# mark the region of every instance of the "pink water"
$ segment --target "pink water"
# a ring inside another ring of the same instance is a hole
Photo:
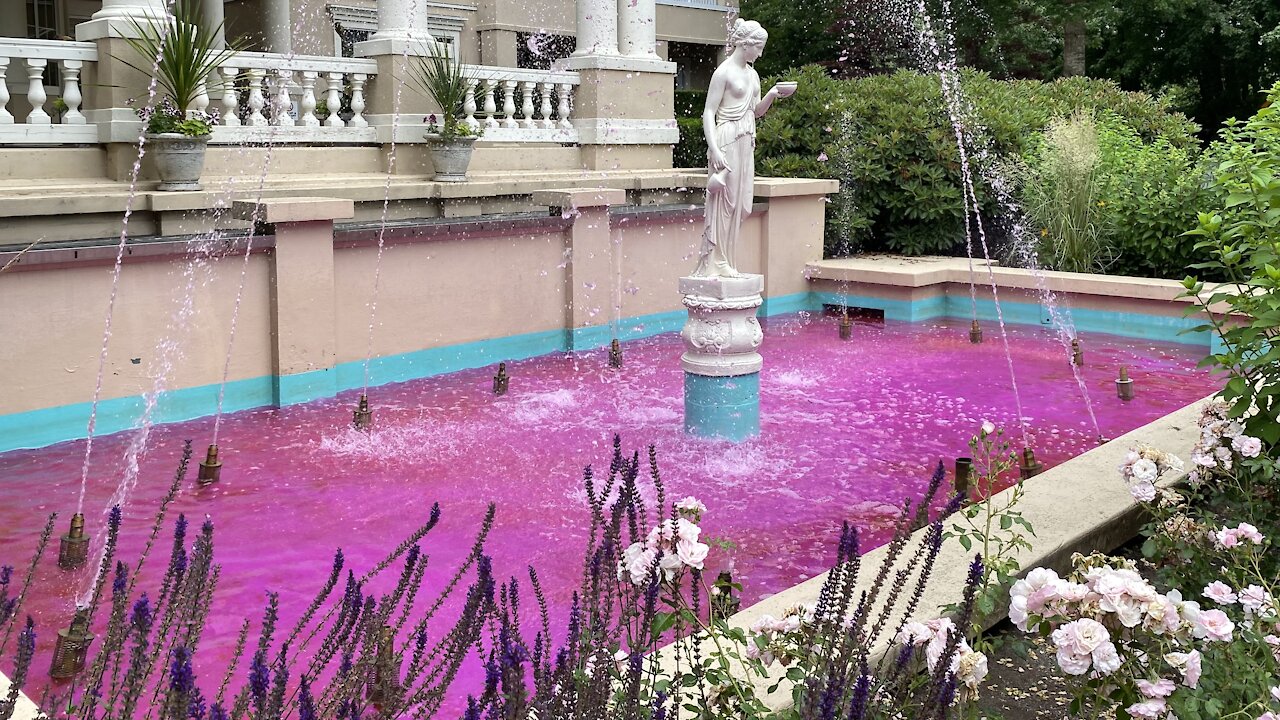
[[[490,368],[371,389],[376,428],[369,436],[348,429],[356,393],[293,407],[242,412],[224,418],[220,443],[225,468],[218,485],[199,489],[191,478],[170,513],[184,512],[196,528],[207,513],[217,525],[216,556],[224,568],[211,622],[197,660],[197,673],[205,682],[221,675],[243,616],[259,616],[267,589],[280,592],[282,625],[288,627],[327,576],[333,550],[340,545],[357,575],[380,559],[440,502],[443,520],[423,545],[431,559],[425,589],[440,584],[466,552],[488,501],[498,502],[498,516],[488,547],[500,578],[536,565],[555,614],[561,615],[579,575],[586,512],[580,474],[587,463],[607,470],[613,432],[620,432],[629,450],[656,443],[669,496],[695,495],[708,506],[705,533],[737,543],[732,551],[713,550],[708,568],[714,573],[732,558],[748,604],[823,571],[834,557],[834,539],[842,520],[856,523],[870,543],[884,540],[899,501],[919,495],[936,461],[968,454],[967,441],[984,418],[1018,435],[1003,347],[989,327],[987,344],[970,345],[965,320],[855,325],[852,342],[839,341],[834,320],[801,313],[767,321],[759,439],[739,445],[687,437],[682,433],[682,380],[679,336],[669,334],[625,344],[625,369],[608,370],[605,351],[548,356],[510,363],[510,394],[492,396]],[[1084,374],[1103,434],[1114,438],[1216,390],[1209,373],[1194,368],[1203,352],[1181,345],[1083,333]],[[77,498],[83,441],[0,455],[0,563],[24,568],[48,512],[58,510],[61,535]],[[1051,466],[1097,444],[1061,345],[1046,329],[1010,326],[1013,359],[1038,456]],[[155,428],[133,501],[126,509],[120,557],[136,559],[186,438],[193,439],[199,460],[214,424],[211,418]],[[50,559],[24,612],[34,615],[42,638],[32,694],[45,682],[53,631],[68,622],[74,597],[88,582],[87,572],[66,577]],[[100,514],[120,475],[128,432],[95,443],[87,507],[91,532],[101,528]],[[1138,397],[1127,404],[1116,399],[1113,382],[1120,364],[1129,365]],[[169,539],[163,535],[151,563],[159,571],[168,555]]]

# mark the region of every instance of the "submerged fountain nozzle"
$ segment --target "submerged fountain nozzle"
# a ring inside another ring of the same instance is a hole
[[[368,399],[366,394],[361,394],[357,408],[353,413],[353,424],[356,430],[367,432],[371,429],[372,421],[372,411],[369,406]]]
[[[380,707],[393,703],[399,691],[399,669],[396,665],[394,646],[394,632],[390,625],[383,625],[378,638],[372,678],[367,687],[367,697],[370,703]]]
[[[498,368],[497,374],[493,377],[493,394],[500,396],[507,393],[509,386],[509,377],[506,371],[505,362],[500,362]]]
[[[88,558],[89,540],[84,531],[85,519],[82,513],[77,512],[72,517],[68,533],[61,537],[59,551],[58,564],[61,569],[68,570],[76,569],[85,565]]]
[[[972,344],[979,344],[983,342],[983,331],[977,319],[973,319],[971,325],[969,332],[969,339]]]
[[[88,648],[95,636],[89,632],[88,607],[78,607],[69,627],[59,630],[53,655],[50,676],[56,679],[66,679],[74,677],[83,671],[85,667]]]
[[[1027,447],[1022,450],[1022,457],[1019,469],[1020,477],[1024,480],[1029,479],[1041,473],[1044,468],[1043,464],[1036,459],[1032,448]]]
[[[1134,395],[1133,381],[1129,376],[1128,370],[1127,366],[1121,366],[1119,372],[1119,378],[1115,381],[1118,398],[1125,401],[1133,400]]]
[[[1072,364],[1078,367],[1083,366],[1084,362],[1083,357],[1083,352],[1079,341],[1076,337],[1071,340]]]
[[[718,617],[727,618],[737,613],[741,605],[741,599],[734,593],[735,585],[732,574],[729,570],[721,570],[712,586],[712,595],[710,602],[713,610]]]
[[[970,490],[972,482],[973,470],[973,462],[972,458],[966,457],[960,457],[955,459],[955,466],[954,489],[957,494],[963,495],[967,504],[970,498]]]
[[[852,335],[852,319],[847,310],[841,316],[839,323],[839,336],[841,340],[850,340]]]
[[[615,338],[611,341],[609,352],[609,366],[617,370],[623,366],[622,350],[619,339]]]
[[[209,485],[219,480],[222,464],[218,458],[218,448],[216,444],[211,444],[208,448],[205,460],[199,463],[199,468],[197,478],[198,482],[202,485]]]

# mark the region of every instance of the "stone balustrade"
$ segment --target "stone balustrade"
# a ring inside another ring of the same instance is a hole
[[[571,121],[575,91],[580,82],[578,72],[533,70],[473,65],[464,65],[463,70],[472,90],[464,107],[467,124],[475,128],[484,127],[484,138],[497,141],[556,142],[577,143],[577,133]]]
[[[98,62],[98,53],[95,43],[0,38],[0,144],[77,144],[98,142],[98,127],[87,122],[82,107],[81,77],[86,65]],[[61,113],[54,109],[51,96],[62,99],[67,107]],[[46,82],[57,83],[46,87]]]
[[[376,60],[365,58],[340,58],[241,51],[225,61],[189,110],[217,110],[220,117],[210,142],[225,145],[248,143],[366,144],[379,142],[380,134],[368,115],[389,123],[390,108],[368,108],[368,89],[379,73]],[[81,75],[99,59],[95,43],[2,39],[0,43],[0,145],[99,143],[99,128],[82,113]],[[491,141],[577,143],[578,134],[571,121],[579,78],[578,72],[463,65],[472,91],[464,108],[465,122],[474,128],[484,128],[484,138]],[[58,119],[51,113],[50,95],[60,95],[68,106]],[[405,127],[425,124],[425,117],[401,115],[396,122]],[[54,66],[61,88],[46,88],[48,66]],[[136,131],[112,134],[116,137],[134,137]],[[417,88],[407,87],[402,92],[417,92]]]

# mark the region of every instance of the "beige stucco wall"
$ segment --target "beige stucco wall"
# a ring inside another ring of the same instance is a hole
[[[108,301],[111,293],[112,264],[108,261],[5,274],[0,286],[0,332],[6,340],[0,344],[0,365],[6,368],[5,392],[0,403],[0,415],[89,401],[93,397]],[[139,395],[152,389],[158,341],[173,334],[184,353],[169,376],[169,388],[200,386],[221,379],[236,292],[241,278],[242,256],[215,262],[197,273],[192,299],[195,319],[176,332],[170,329],[185,291],[180,262],[172,258],[163,261],[125,262],[122,267],[101,396],[107,398]],[[244,294],[229,375],[231,380],[269,375],[271,328],[267,255],[252,255],[245,274]]]

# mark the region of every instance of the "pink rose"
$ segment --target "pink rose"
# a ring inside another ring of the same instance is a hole
[[[1088,671],[1091,663],[1091,655],[1078,655],[1063,649],[1058,649],[1056,656],[1057,661],[1062,671],[1070,675],[1083,675]]]
[[[1151,698],[1163,698],[1167,697],[1173,693],[1176,687],[1175,683],[1166,679],[1160,679],[1154,682],[1146,680],[1137,680],[1136,684],[1140,692],[1144,697]]]
[[[1108,641],[1098,646],[1093,652],[1092,657],[1095,669],[1098,675],[1110,675],[1119,669],[1122,663],[1115,646],[1112,642]]]
[[[1132,497],[1139,502],[1148,503],[1152,502],[1156,498],[1157,492],[1156,486],[1151,481],[1139,481],[1130,486],[1130,492]]]
[[[1213,641],[1231,642],[1234,624],[1222,610],[1215,610],[1202,611],[1194,627],[1195,637],[1206,638]]]
[[[1227,549],[1234,548],[1240,544],[1239,532],[1235,529],[1222,528],[1215,534],[1215,538],[1220,548]]]
[[[1199,651],[1194,650],[1189,653],[1174,652],[1165,654],[1164,659],[1171,667],[1181,672],[1183,676],[1183,684],[1192,689],[1197,689],[1201,673],[1201,657]]]
[[[1155,720],[1163,716],[1166,711],[1166,701],[1162,698],[1155,698],[1129,706],[1126,710],[1130,716],[1147,720]]]
[[[1239,435],[1232,440],[1232,447],[1244,457],[1250,458],[1257,457],[1261,451],[1261,440],[1257,438],[1243,435]]]
[[[1220,581],[1216,581],[1205,587],[1202,594],[1206,597],[1221,605],[1230,605],[1235,603],[1238,598],[1235,592],[1227,585]]]
[[[1100,622],[1087,618],[1082,618],[1066,624],[1053,631],[1052,638],[1057,648],[1075,655],[1090,655],[1101,645],[1110,641],[1109,631]]]
[[[1265,608],[1269,608],[1274,604],[1271,596],[1265,589],[1257,585],[1251,585],[1241,590],[1239,598],[1241,604],[1249,614],[1254,614]]]
[[[1248,540],[1256,544],[1261,544],[1264,539],[1263,535],[1259,532],[1257,528],[1251,524],[1247,523],[1240,523],[1237,527],[1237,534],[1241,539]]]

